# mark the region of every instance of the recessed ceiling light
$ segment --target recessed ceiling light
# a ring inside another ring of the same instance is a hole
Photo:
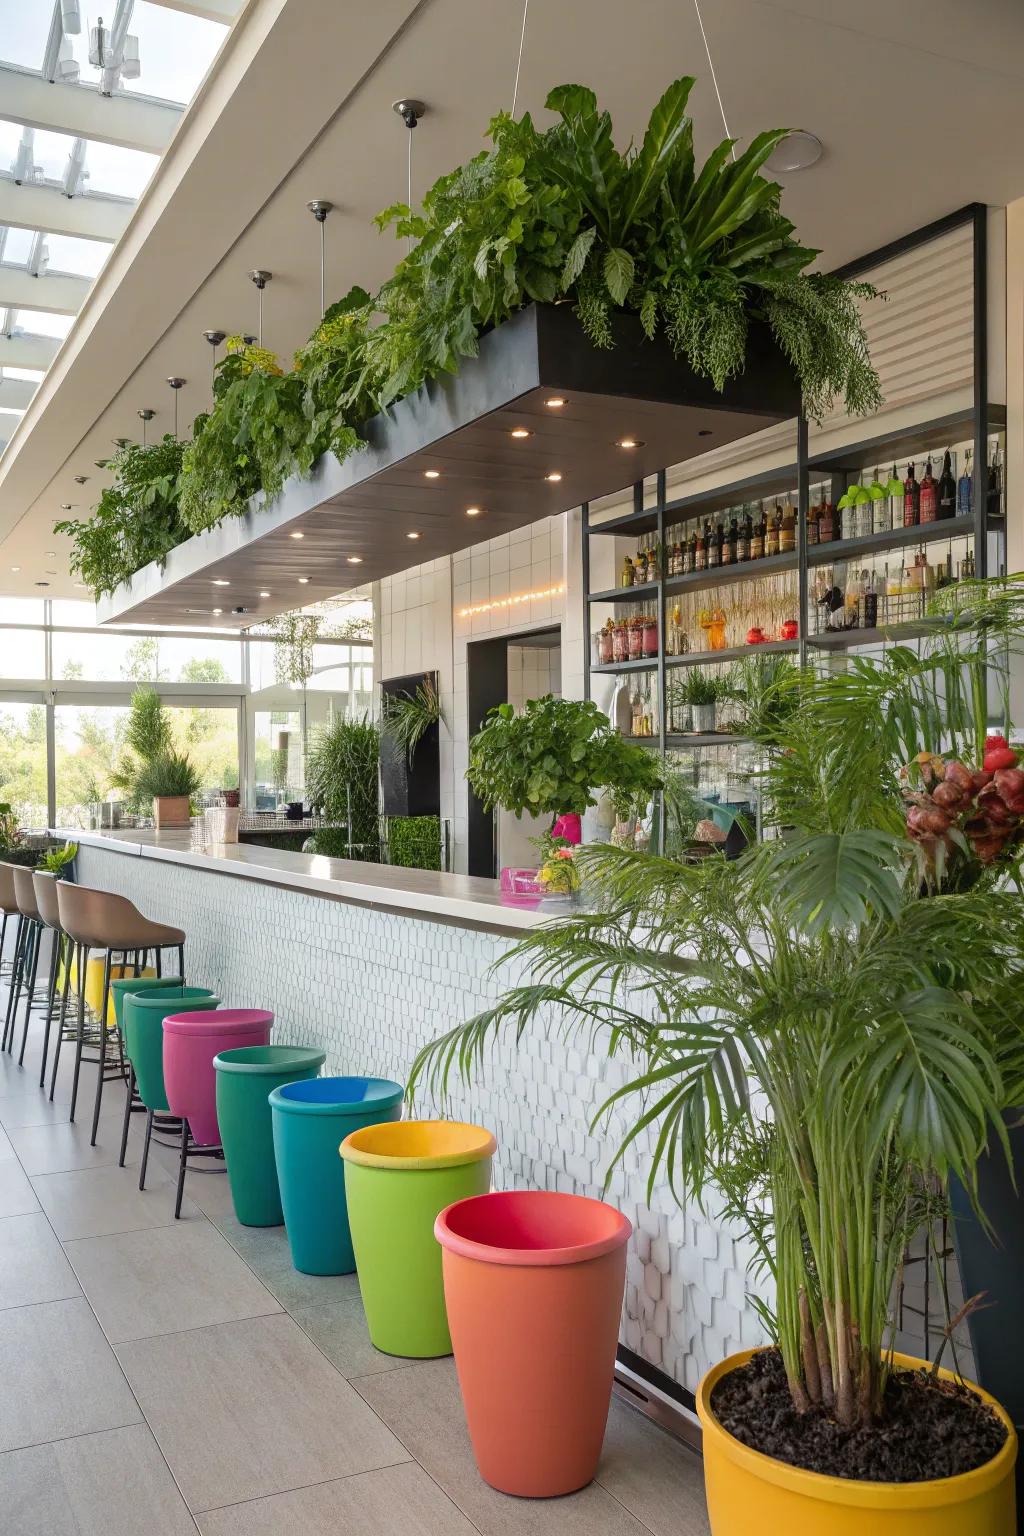
[[[419,532],[415,531],[407,532],[407,538],[411,540],[418,540],[421,536]]]
[[[45,551],[45,558],[56,558],[56,551]]]
[[[362,563],[362,557],[357,555],[351,555],[347,557],[347,563],[355,565]]]
[[[264,590],[259,593],[260,598],[269,598],[272,594],[268,591]]]
[[[555,409],[563,408],[566,402],[564,397],[549,397],[545,402],[546,408]]]
[[[218,607],[214,607],[211,611],[214,616],[218,616],[222,614],[222,609]]]
[[[21,569],[20,565],[15,565],[10,568],[12,573],[19,573]]]
[[[616,446],[625,449],[634,449],[644,445],[644,441],[628,436],[616,441]]]
[[[436,479],[440,477],[440,471],[435,469],[428,469],[423,472],[425,478],[432,479]]]
[[[231,583],[228,579],[220,578],[212,578],[212,584],[219,586],[225,587]]]
[[[544,477],[547,482],[554,483],[560,482],[562,479],[562,472],[554,471],[549,473]]]
[[[44,588],[48,588],[50,584],[48,581],[39,580],[34,583],[35,587]]]
[[[48,576],[57,576],[57,570],[48,570],[44,573]]]
[[[310,578],[303,577],[299,577],[298,580],[299,584],[308,584]]]
[[[529,429],[522,427],[517,427],[511,430],[510,435],[515,439],[524,439],[528,438],[532,435]]]
[[[300,531],[292,531],[290,534],[291,539],[300,540],[304,538],[304,533]]]
[[[783,174],[809,168],[821,158],[823,151],[822,141],[814,134],[805,130],[792,130],[782,139],[765,162],[765,169],[774,174]]]
[[[480,515],[483,509],[477,506],[466,507],[466,515],[472,517]]]

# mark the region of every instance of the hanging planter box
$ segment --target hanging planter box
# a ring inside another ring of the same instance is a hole
[[[746,368],[720,392],[676,358],[664,336],[648,342],[636,317],[621,312],[612,316],[613,349],[597,349],[586,338],[570,304],[531,305],[481,339],[478,357],[465,360],[458,373],[431,382],[369,421],[365,447],[341,463],[326,454],[308,480],[292,478],[272,504],[255,497],[249,513],[189,540],[169,553],[165,566],[147,565],[98,610],[100,621],[195,622],[245,627],[296,606],[298,575],[309,577],[300,594],[304,604],[385,576],[612,493],[659,469],[715,449],[800,413],[800,391],[794,372],[765,328],[753,323],[748,336]],[[233,609],[215,617],[211,611],[210,579],[230,579]]]

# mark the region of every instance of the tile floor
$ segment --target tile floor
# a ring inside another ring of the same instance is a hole
[[[0,1057],[0,1530],[13,1536],[329,1536],[704,1536],[706,1529],[700,1460],[618,1399],[613,1401],[604,1454],[596,1482],[570,1498],[539,1503],[505,1498],[483,1484],[473,1464],[451,1360],[409,1363],[379,1354],[368,1341],[355,1277],[307,1277],[291,1269],[284,1229],[250,1230],[235,1221],[223,1171],[189,1173],[181,1222],[173,1220],[175,1153],[155,1147],[144,1193],[136,1189],[141,1124],[134,1118],[126,1168],[117,1168],[122,1092],[107,1088],[96,1149],[89,1146],[94,1069],[85,1069],[78,1125],[67,1126],[70,1070],[59,1079],[55,1108],[37,1088],[41,1031],[32,1029],[24,1070]]]

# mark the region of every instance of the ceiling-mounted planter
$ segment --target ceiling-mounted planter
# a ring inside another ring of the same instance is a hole
[[[645,339],[638,319],[621,311],[611,316],[615,347],[598,350],[586,338],[570,304],[534,304],[480,339],[479,355],[464,362],[458,373],[431,382],[367,423],[366,447],[341,463],[327,454],[307,481],[294,477],[270,505],[255,497],[246,516],[227,521],[171,550],[164,567],[146,566],[98,610],[101,621],[248,626],[279,613],[410,567],[621,489],[639,478],[798,415],[801,395],[795,373],[764,326],[750,325],[745,369],[720,392],[675,357],[665,338]],[[230,590],[216,593],[220,613],[214,616],[213,578],[230,581]]]

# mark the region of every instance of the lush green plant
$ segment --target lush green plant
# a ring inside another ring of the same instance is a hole
[[[728,686],[726,678],[718,674],[706,671],[699,667],[684,668],[684,677],[673,679],[670,685],[669,703],[677,705],[686,704],[700,706],[710,705],[727,696]]]
[[[725,696],[740,702],[744,714],[736,729],[760,739],[769,739],[777,728],[781,727],[798,707],[801,687],[801,671],[786,655],[762,654],[755,648],[752,654],[736,662],[725,681]]]
[[[140,774],[147,764],[171,750],[173,743],[171,719],[157,690],[147,685],[141,685],[133,691],[125,733],[125,753],[109,777],[111,787],[125,791],[129,805],[140,811],[146,804],[148,796],[139,788]]]
[[[404,752],[411,768],[416,748],[430,727],[444,723],[444,713],[433,677],[427,676],[411,693],[385,694],[383,702],[383,726],[385,735],[399,753]]]
[[[139,800],[145,802],[161,797],[188,797],[191,801],[202,788],[202,779],[199,770],[188,755],[170,748],[161,751],[141,765],[135,780],[134,793]]]
[[[17,815],[12,806],[7,802],[0,802],[0,851],[14,848],[19,840],[19,827]]]
[[[327,857],[342,859],[359,856],[349,851],[349,836],[346,828],[323,828],[304,841],[301,851]]]
[[[356,720],[337,716],[314,732],[307,754],[305,774],[306,794],[311,804],[321,807],[328,819],[347,822],[351,814],[351,825],[346,842],[346,855],[349,839],[353,848],[352,857],[376,861],[379,857],[379,787],[378,772],[380,741],[378,727],[366,716]],[[321,834],[316,834],[319,852]]]
[[[114,482],[103,490],[92,516],[87,519],[64,519],[54,524],[54,531],[69,536],[73,545],[69,563],[70,570],[90,586],[97,598],[113,591],[143,565],[152,561],[163,562],[169,552],[190,533],[179,511],[179,483],[185,446],[169,433],[152,445],[126,444],[98,467],[111,470]]]
[[[424,816],[406,817],[397,816],[388,818],[386,826],[388,861],[392,866],[437,870],[442,869],[441,852],[441,831],[440,818],[436,816]]]
[[[579,872],[574,860],[575,845],[566,838],[548,832],[529,840],[537,848],[539,857],[538,880],[549,895],[571,895],[580,888]]]
[[[784,795],[793,837],[753,847],[733,862],[710,858],[691,866],[603,847],[578,854],[597,911],[532,933],[509,957],[534,978],[420,1054],[409,1088],[425,1077],[440,1092],[456,1067],[468,1078],[482,1066],[486,1042],[508,1025],[520,1039],[536,1015],[561,1021],[566,1033],[603,1028],[608,1050],[640,1061],[631,1081],[610,1096],[604,1111],[641,1097],[622,1149],[652,1127],[656,1133],[650,1187],[663,1178],[697,1198],[710,1183],[724,1191],[729,1211],[743,1219],[774,1287],[774,1304],[763,1311],[780,1346],[795,1407],[824,1403],[843,1425],[867,1427],[877,1420],[886,1373],[890,1299],[905,1242],[921,1216],[917,1192],[927,1175],[957,1176],[971,1189],[977,1159],[988,1144],[1007,1146],[1002,1114],[1024,1096],[1024,896],[1006,884],[1006,871],[981,866],[967,889],[923,886],[918,848],[904,835],[900,761],[938,723],[932,711],[948,659],[936,654],[929,663],[900,658],[872,684],[865,669],[817,680],[788,719],[773,725],[774,793]],[[1021,580],[987,586],[975,605],[995,633],[1021,632]],[[971,711],[954,707],[954,733]]]
[[[623,739],[594,702],[564,699],[549,695],[528,702],[519,714],[508,703],[491,710],[481,731],[470,741],[467,780],[487,810],[498,805],[520,817],[525,810],[534,815],[580,813],[597,802],[593,791],[604,786],[620,797],[649,796],[661,781],[658,765],[644,749]]]
[[[68,840],[62,848],[50,848],[44,854],[39,864],[39,868],[60,877],[70,866],[78,855],[79,845]]]

